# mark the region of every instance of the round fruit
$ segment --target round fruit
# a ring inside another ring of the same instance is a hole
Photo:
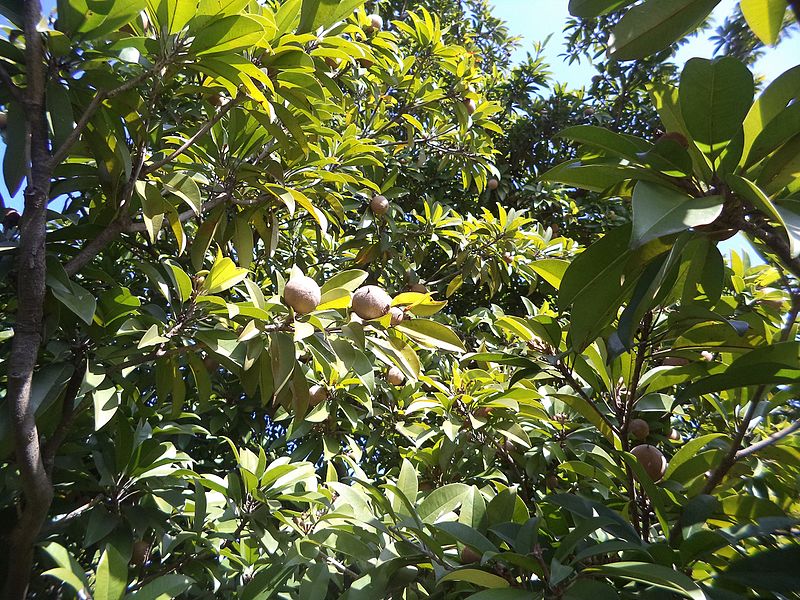
[[[5,211],[2,222],[4,229],[7,230],[18,226],[21,217],[20,213],[16,210],[12,208],[7,208]]]
[[[418,283],[408,285],[408,291],[412,292],[424,294],[428,293],[428,288],[424,284]]]
[[[338,60],[332,57],[326,57],[325,56],[324,61],[329,68],[334,69],[338,68]]]
[[[470,547],[466,545],[462,550],[460,554],[460,559],[462,564],[469,564],[478,563],[481,561],[482,555]]]
[[[499,181],[495,178],[490,178],[487,182],[487,188],[492,191],[496,190],[499,186]]]
[[[404,320],[405,316],[405,311],[398,307],[391,307],[390,311],[391,317],[390,326],[394,327],[399,324]]]
[[[660,450],[654,446],[646,444],[642,444],[633,448],[631,452],[638,460],[644,470],[653,481],[657,481],[662,478],[667,468],[667,460]]]
[[[223,105],[225,100],[223,93],[215,93],[207,97],[208,101],[212,106],[219,107]]]
[[[419,483],[419,492],[426,493],[430,493],[434,488],[433,482],[426,480],[421,480]]]
[[[687,359],[682,357],[668,357],[663,360],[662,364],[665,366],[687,366],[691,362]]]
[[[389,202],[383,195],[375,194],[370,201],[370,208],[374,215],[384,215],[388,212],[389,208]]]
[[[312,406],[316,406],[326,401],[328,397],[327,389],[323,386],[318,384],[310,387],[309,392],[309,404]]]
[[[595,114],[595,110],[591,107],[586,107],[583,112],[584,116],[591,116]]]
[[[465,98],[462,102],[465,107],[468,114],[471,115],[474,113],[477,107],[475,101],[471,98]]]
[[[357,61],[363,68],[367,69],[371,68],[374,64],[374,61],[371,60],[366,58],[361,58],[357,59]]]
[[[667,132],[660,136],[657,141],[671,140],[677,143],[684,148],[688,148],[689,142],[687,138],[682,134],[678,132]]]
[[[503,259],[506,264],[511,265],[513,262],[513,254],[507,252],[503,254]]]
[[[650,432],[649,424],[644,419],[636,418],[630,421],[629,427],[629,431],[633,437],[641,441],[645,440],[648,436]]]
[[[136,540],[133,544],[130,564],[138,567],[144,565],[147,558],[149,547],[149,543],[144,540]]]
[[[321,292],[320,288],[314,280],[306,276],[299,276],[289,280],[284,289],[284,301],[299,314],[307,314],[316,309],[321,299]]]
[[[547,473],[545,480],[546,487],[551,490],[556,490],[559,486],[559,480],[557,476],[553,473]]]
[[[370,320],[380,318],[389,312],[391,304],[391,298],[382,288],[372,285],[368,285],[360,288],[354,293],[352,300],[352,309],[361,319]]]
[[[387,380],[391,385],[398,386],[402,385],[405,379],[404,375],[398,368],[393,366],[388,371],[386,377]]]
[[[474,412],[475,416],[483,419],[487,419],[491,415],[492,409],[489,407],[478,407]]]
[[[367,17],[370,22],[370,29],[374,31],[380,31],[383,27],[383,20],[381,16],[376,14],[372,14]]]

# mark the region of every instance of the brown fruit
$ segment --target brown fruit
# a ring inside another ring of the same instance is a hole
[[[370,14],[367,18],[369,19],[370,23],[369,29],[373,31],[380,31],[383,27],[383,20],[381,16],[376,14]]]
[[[375,194],[370,201],[370,208],[374,215],[384,215],[388,212],[389,208],[389,202],[383,195]]]
[[[326,57],[325,56],[324,61],[329,68],[334,69],[338,68],[339,64],[338,60],[332,57]]]
[[[386,378],[387,382],[395,386],[399,386],[403,384],[405,377],[399,368],[393,366],[387,371]]]
[[[144,540],[138,540],[133,543],[130,564],[137,567],[144,565],[147,558],[149,547],[149,543]]]
[[[590,107],[586,107],[583,112],[584,116],[588,116],[587,117],[591,116],[595,114],[595,112],[594,108]]]
[[[12,208],[7,208],[5,211],[2,222],[4,229],[7,230],[18,226],[21,217],[20,213],[16,210]]]
[[[479,407],[474,411],[474,415],[478,417],[483,419],[487,419],[491,415],[492,409],[489,407]]]
[[[682,357],[666,357],[661,364],[664,366],[687,366],[691,362],[687,359]]]
[[[663,476],[667,468],[667,460],[660,450],[654,446],[647,444],[642,444],[633,448],[631,452],[638,460],[644,470],[653,481],[659,481]]]
[[[352,309],[361,319],[370,320],[380,318],[389,312],[391,305],[391,297],[380,287],[373,285],[369,285],[359,288],[354,294],[352,300]]]
[[[390,311],[391,317],[390,326],[394,327],[399,324],[404,320],[405,316],[405,311],[398,307],[391,307]]]
[[[496,190],[499,186],[499,181],[495,178],[490,178],[487,182],[487,188],[492,191]]]
[[[482,560],[482,555],[470,547],[466,545],[462,550],[460,554],[460,559],[462,564],[469,564],[478,563]]]
[[[309,392],[309,404],[312,406],[316,406],[320,404],[325,402],[328,398],[328,392],[326,388],[322,385],[317,384],[310,387]]]
[[[419,283],[409,284],[408,289],[411,293],[412,292],[424,294],[428,293],[428,288],[423,284]]]
[[[551,490],[556,490],[559,486],[559,480],[557,476],[553,473],[547,473],[545,480],[546,487]]]
[[[320,288],[314,280],[306,276],[300,276],[290,279],[287,283],[284,290],[284,301],[299,314],[307,314],[316,309],[320,302],[321,298],[321,292]]]
[[[468,114],[471,115],[474,113],[477,107],[475,101],[471,98],[467,98],[461,101],[465,107]]]
[[[657,141],[672,140],[680,145],[685,148],[689,148],[689,141],[682,133],[678,132],[667,132],[660,136]]]
[[[503,259],[505,263],[509,265],[513,263],[513,256],[509,253],[507,252],[503,254]]]
[[[216,93],[208,96],[207,99],[212,106],[218,107],[222,106],[225,102],[225,96],[221,93]]]
[[[374,63],[372,60],[365,58],[360,58],[356,60],[363,68],[368,69],[372,67]]]
[[[650,432],[649,424],[644,419],[636,418],[630,421],[629,427],[629,431],[632,436],[638,440],[641,441],[645,440],[648,436]]]
[[[434,488],[433,482],[426,480],[421,480],[419,483],[419,492],[426,493],[430,493]]]

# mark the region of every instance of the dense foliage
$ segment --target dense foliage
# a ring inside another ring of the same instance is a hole
[[[598,75],[586,91],[553,84],[540,54],[512,66],[514,40],[484,0],[389,2],[365,8],[360,0],[115,0],[62,0],[49,20],[36,2],[0,4],[12,24],[0,38],[5,182],[12,194],[24,188],[24,211],[5,208],[0,255],[0,409],[0,574],[6,598],[456,599],[716,599],[800,597],[799,495],[800,259],[800,65],[760,89],[738,49],[776,43],[791,20],[786,0],[747,1],[719,33],[727,57],[691,60],[681,69],[668,61],[681,40],[704,23],[716,0],[572,0],[567,53],[598,59]],[[746,234],[763,260],[719,252],[720,240]]]

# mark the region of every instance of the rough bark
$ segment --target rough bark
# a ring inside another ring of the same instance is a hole
[[[45,262],[46,215],[51,175],[47,124],[45,120],[45,71],[42,39],[36,28],[41,18],[41,7],[38,1],[27,0],[24,4],[24,22],[27,86],[25,90],[26,115],[30,144],[30,173],[24,196],[24,211],[20,226],[20,241],[17,254],[17,290],[18,306],[8,366],[8,386],[7,397],[14,434],[16,460],[22,480],[23,502],[20,518],[8,541],[8,569],[3,597],[9,600],[23,600],[27,593],[33,561],[35,544],[51,505],[53,489],[42,460],[40,441],[31,400],[31,386],[41,340],[46,271]]]

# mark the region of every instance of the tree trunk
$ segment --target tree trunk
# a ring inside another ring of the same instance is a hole
[[[46,214],[50,188],[51,173],[48,131],[45,116],[45,68],[42,38],[36,29],[42,17],[39,1],[26,0],[24,4],[24,31],[26,43],[26,72],[25,109],[29,138],[29,174],[24,197],[24,210],[20,226],[20,241],[17,253],[17,296],[18,306],[8,366],[8,402],[14,434],[16,460],[22,481],[23,503],[20,520],[10,535],[6,548],[8,556],[4,595],[7,600],[24,600],[29,584],[34,555],[34,547],[51,505],[53,489],[42,460],[40,441],[33,408],[30,403],[31,386],[41,340],[46,271],[45,260]]]

